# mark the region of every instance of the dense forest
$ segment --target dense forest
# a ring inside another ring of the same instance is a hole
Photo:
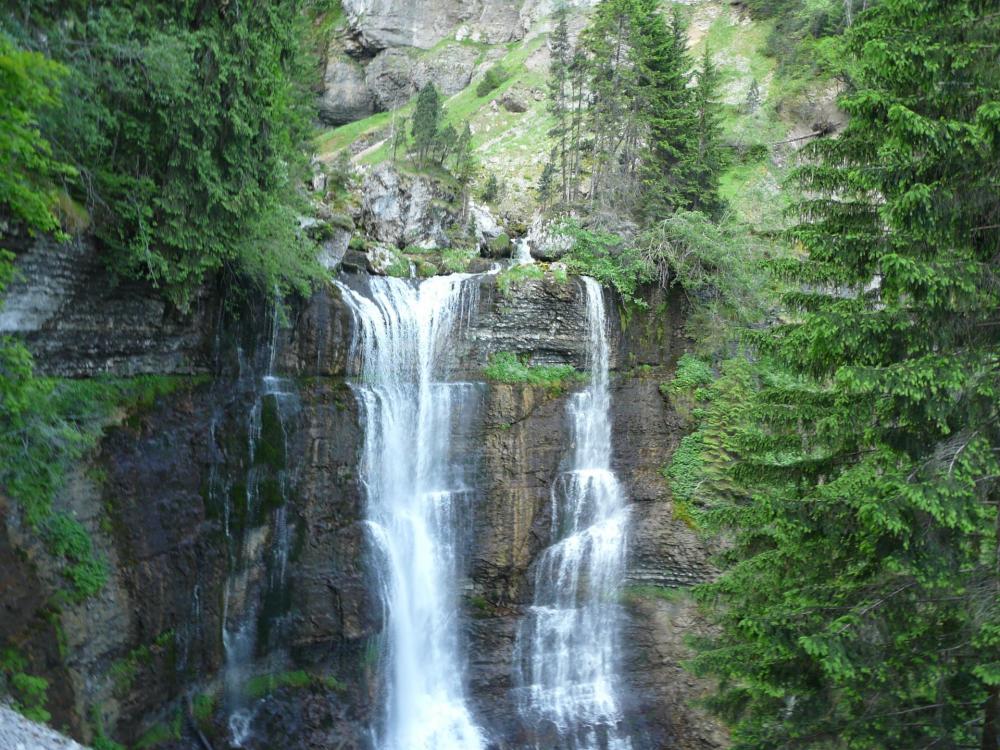
[[[657,0],[601,0],[582,17],[573,3],[556,6],[546,31],[547,67],[537,89],[543,123],[529,189],[530,215],[513,218],[481,249],[484,259],[506,258],[534,220],[566,240],[564,255],[491,271],[509,306],[527,283],[587,275],[607,289],[622,321],[647,317],[667,330],[650,290],[684,300],[684,351],[658,385],[684,432],[661,468],[676,519],[713,548],[712,577],[686,590],[707,626],[691,636],[685,668],[712,687],[695,702],[726,725],[733,749],[1000,749],[1000,229],[1000,5],[991,0],[748,0],[737,10],[765,28],[770,77],[727,91],[724,48],[694,44],[690,8]],[[448,248],[423,248],[407,239],[390,250],[390,277],[475,271],[480,255],[473,219],[486,206],[500,216],[511,191],[469,102],[495,110],[525,65],[495,55],[465,91],[445,94],[432,79],[415,86],[409,101],[373,116],[380,134],[326,162],[328,193],[319,200],[312,190],[316,153],[353,126],[322,136],[314,107],[324,56],[349,5],[319,0],[267,2],[9,2],[0,18],[0,293],[17,281],[16,260],[35,244],[93,241],[108,278],[146,282],[174,315],[187,316],[207,289],[224,289],[230,309],[260,298],[287,310],[331,282],[318,250],[352,206],[373,152],[402,174],[443,184],[452,218]],[[113,573],[80,520],[52,506],[72,466],[93,451],[114,409],[151,404],[178,384],[155,375],[74,380],[35,374],[32,355],[17,335],[0,337],[0,488],[25,526],[64,567],[64,589],[49,604],[52,613],[97,596]],[[761,87],[832,81],[844,125],[819,122],[781,141],[732,138],[734,117],[752,131],[769,113]],[[0,696],[31,720],[50,721],[47,680],[16,643],[0,641]],[[574,366],[500,352],[491,357],[485,381],[537,386],[554,398],[586,381]],[[780,160],[782,183],[758,222],[731,199],[731,177]],[[95,750],[122,748],[96,719],[85,732]],[[374,255],[375,240],[357,232],[348,251]]]

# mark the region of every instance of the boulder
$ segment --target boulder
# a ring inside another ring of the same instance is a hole
[[[5,706],[0,705],[0,746],[14,750],[87,750],[83,746],[45,726],[34,722]]]
[[[559,233],[553,223],[544,221],[541,217],[536,217],[528,231],[527,240],[531,256],[537,260],[548,262],[559,260],[569,252],[573,245],[573,240],[566,235]]]
[[[367,254],[367,272],[377,275],[408,276],[408,262],[398,254],[395,249],[382,245],[374,245]]]
[[[500,100],[501,106],[506,110],[513,113],[523,113],[527,111],[528,105],[526,101],[515,92],[507,92]]]
[[[478,204],[470,201],[469,208],[469,223],[478,245],[482,249],[487,248],[490,242],[502,234],[502,229],[487,206]]]
[[[332,236],[321,243],[319,252],[317,258],[319,262],[325,269],[332,271],[336,269],[342,262],[348,249],[349,243],[352,235],[351,231],[340,228],[334,228]]]
[[[421,60],[414,68],[412,79],[415,89],[419,90],[429,82],[433,82],[440,92],[445,96],[451,96],[463,90],[471,81],[480,52],[476,47],[455,43],[446,45],[431,55]]]

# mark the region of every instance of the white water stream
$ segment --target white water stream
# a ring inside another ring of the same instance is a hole
[[[463,682],[465,658],[460,636],[456,582],[461,576],[460,563],[473,488],[469,468],[452,454],[452,437],[458,423],[472,414],[478,388],[472,384],[448,382],[448,354],[452,338],[474,300],[475,283],[465,284],[467,276],[453,275],[418,282],[391,278],[371,278],[369,295],[339,285],[356,319],[353,348],[361,363],[361,380],[354,388],[364,412],[365,441],[361,473],[367,497],[367,517],[388,618],[388,657],[385,725],[377,731],[376,744],[381,750],[481,750],[486,742],[468,709]]]
[[[552,487],[551,543],[535,565],[534,600],[518,631],[518,659],[521,666],[521,712],[543,739],[536,747],[578,750],[626,750],[632,742],[619,729],[622,717],[617,698],[617,658],[619,650],[619,595],[624,573],[627,510],[621,486],[611,468],[611,440],[608,343],[602,290],[595,280],[584,277],[589,333],[590,380],[586,388],[571,397],[568,407],[572,444],[564,469]]]

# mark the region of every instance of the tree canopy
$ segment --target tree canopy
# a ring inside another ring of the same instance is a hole
[[[709,394],[707,425],[716,425],[674,459],[675,479],[690,474],[680,461],[714,467],[700,476],[701,524],[731,538],[720,579],[698,591],[720,626],[719,636],[703,644],[694,666],[722,681],[712,706],[734,724],[736,748],[997,748],[1000,729],[1000,542],[998,531],[1000,427],[1000,298],[996,275],[1000,246],[1000,72],[1000,15],[987,0],[883,0],[854,18],[847,44],[856,65],[851,89],[840,103],[851,119],[840,136],[814,142],[796,175],[803,197],[791,237],[802,253],[777,269],[790,281],[786,322],[753,334],[754,362],[727,375],[729,385]]]

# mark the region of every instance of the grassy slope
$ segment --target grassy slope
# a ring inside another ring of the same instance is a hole
[[[788,113],[802,109],[795,105],[826,93],[830,83],[802,78],[789,79],[778,74],[776,61],[764,53],[770,24],[753,22],[724,0],[703,0],[682,6],[689,19],[692,57],[699,57],[707,43],[721,72],[724,138],[744,155],[755,146],[767,146],[771,157],[736,160],[722,177],[722,192],[739,218],[759,227],[772,227],[780,221],[785,198],[780,189],[791,147],[780,143],[807,126]],[[468,119],[474,132],[474,148],[482,166],[480,184],[493,173],[509,185],[500,212],[526,220],[534,209],[534,188],[551,146],[546,135],[552,124],[543,97],[535,98],[545,91],[547,29],[540,29],[523,41],[488,50],[485,46],[479,60],[497,59],[514,75],[486,97],[477,97],[474,87],[487,66],[482,64],[469,87],[445,101],[446,119],[458,128]],[[340,150],[349,146],[361,164],[377,164],[391,157],[387,139],[394,115],[381,112],[366,119],[321,133],[316,139],[320,158],[330,159]],[[525,113],[510,113],[499,106],[495,111],[490,104],[510,92],[529,106]],[[744,106],[750,82],[757,79],[762,103],[756,113],[747,113]],[[406,117],[412,109],[412,101],[397,112],[397,117]],[[437,48],[420,54],[433,55]]]

